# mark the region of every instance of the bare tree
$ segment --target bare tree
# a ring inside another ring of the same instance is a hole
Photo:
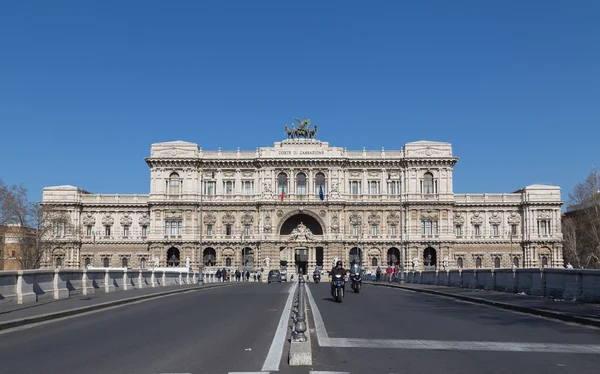
[[[575,237],[569,237],[569,243],[565,242],[563,246],[574,246],[580,266],[587,268],[600,268],[600,177],[596,168],[594,168],[583,182],[577,184],[572,192],[569,196],[571,204],[567,213],[568,218],[573,218],[573,224],[565,219],[567,227],[572,224],[576,226],[571,229]]]
[[[578,242],[577,221],[575,217],[569,216],[565,216],[562,220],[563,246],[563,254],[565,263],[569,263],[577,268],[581,267],[580,254],[577,247]]]

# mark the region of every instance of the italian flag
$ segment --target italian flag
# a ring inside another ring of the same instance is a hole
[[[283,203],[285,194],[284,185],[282,185],[281,196],[281,200]]]

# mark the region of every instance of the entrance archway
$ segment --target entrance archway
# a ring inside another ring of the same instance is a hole
[[[167,266],[170,267],[175,267],[179,266],[180,262],[180,253],[178,249],[174,247],[171,247],[167,252]]]
[[[388,249],[387,256],[387,262],[389,266],[394,266],[398,264],[399,264],[400,258],[400,253],[399,249],[394,247],[395,248],[392,248]]]
[[[207,266],[215,266],[216,264],[216,251],[212,248],[210,247],[205,249],[203,255],[204,265]]]
[[[423,255],[423,263],[425,267],[435,267],[437,263],[437,258],[436,251],[433,247],[428,247],[424,250]]]
[[[362,263],[362,252],[361,248],[355,247],[354,247],[350,249],[349,256],[349,263],[351,263],[354,261],[355,261],[360,264]]]
[[[248,247],[244,247],[242,250],[242,260],[243,270],[245,271],[249,271],[253,269],[254,265],[254,253],[252,249]]]
[[[310,230],[313,235],[323,235],[323,230],[321,225],[317,219],[311,215],[303,213],[299,213],[291,216],[285,220],[281,226],[279,233],[281,235],[290,235],[293,229],[297,228],[300,223],[304,224]]]

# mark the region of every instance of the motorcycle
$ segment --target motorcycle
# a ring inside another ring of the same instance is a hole
[[[344,278],[342,274],[335,274],[333,278],[333,296],[338,303],[341,303],[344,296],[345,282]]]
[[[320,277],[321,277],[319,273],[314,273],[313,275],[313,279],[316,285],[317,284],[320,282]]]
[[[351,288],[353,289],[355,293],[359,293],[362,285],[362,282],[360,274],[353,274],[350,276],[351,280]]]

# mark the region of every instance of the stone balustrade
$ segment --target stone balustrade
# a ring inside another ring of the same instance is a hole
[[[600,270],[557,269],[551,268],[521,268],[517,269],[473,269],[453,270],[419,271],[406,273],[406,283],[440,285],[452,287],[489,290],[514,293],[522,293],[556,299],[600,303]]]
[[[78,295],[88,295],[98,292],[110,292],[140,288],[193,284],[198,283],[198,273],[179,270],[175,271],[163,269],[100,269],[71,269],[0,271],[0,305],[7,303],[16,303],[20,304],[29,303],[51,299],[63,299]]]

